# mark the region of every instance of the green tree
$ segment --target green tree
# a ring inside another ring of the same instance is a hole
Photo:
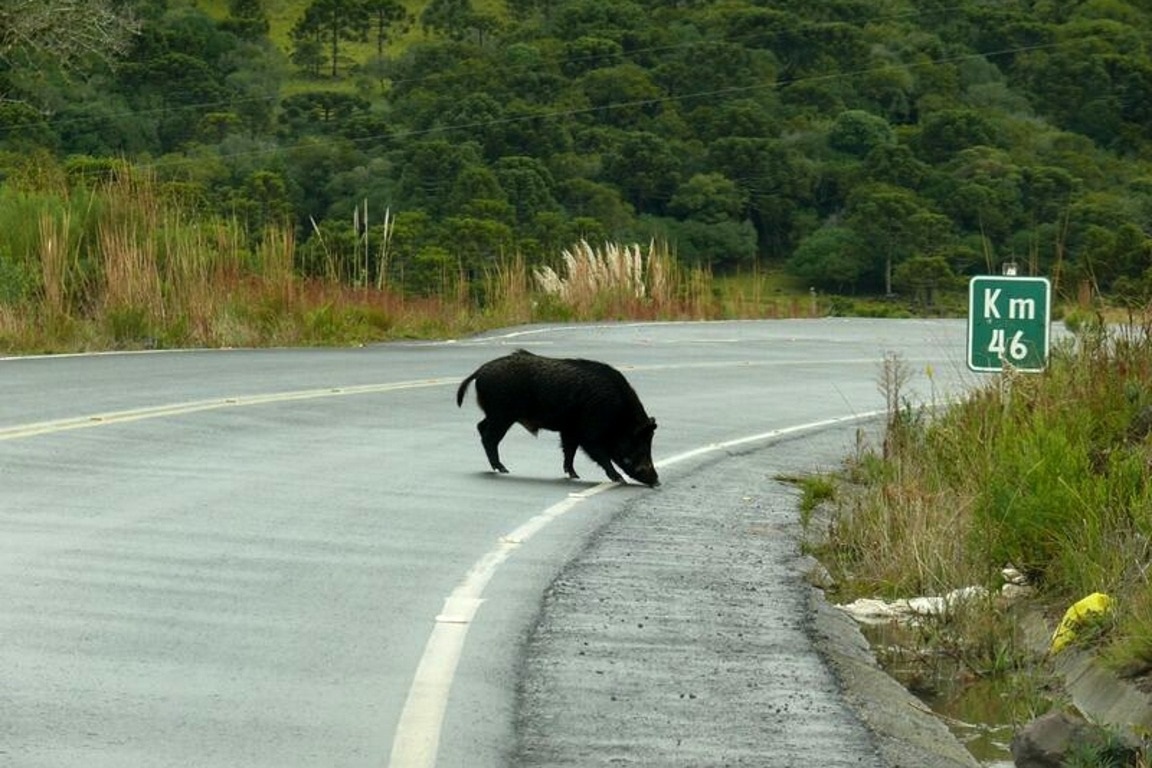
[[[128,119],[121,118],[108,127],[121,134],[108,137],[114,141],[146,139],[146,151],[157,154],[181,150],[203,140],[201,119],[205,112],[227,112],[234,93],[226,82],[239,41],[234,35],[224,32],[214,20],[194,8],[164,14],[142,26],[129,55],[117,66],[115,83],[100,88],[96,100],[113,103],[119,110],[131,114]]]
[[[3,138],[0,145],[9,150],[20,150],[37,147],[52,147],[56,141],[56,135],[47,121],[43,112],[26,103],[19,101],[0,102],[0,125],[3,129]]]
[[[874,184],[860,187],[853,191],[849,198],[847,222],[864,246],[862,250],[872,268],[872,274],[879,278],[885,294],[893,294],[893,268],[916,251],[916,241],[924,239],[919,226],[924,220],[916,218],[925,212],[924,206],[917,196],[910,191],[885,185]]]
[[[738,221],[746,207],[748,195],[734,182],[721,173],[709,172],[695,174],[678,187],[669,204],[668,209],[670,213],[680,219],[691,219],[710,224],[714,224],[726,221]]]
[[[603,160],[605,177],[621,189],[626,197],[638,211],[661,214],[679,184],[681,168],[680,156],[669,142],[660,136],[649,132],[633,132],[623,136],[620,141],[605,151]]]
[[[853,292],[862,279],[867,267],[858,242],[858,236],[853,229],[841,226],[826,226],[820,228],[802,240],[786,264],[788,271],[812,287],[840,292]]]
[[[1079,188],[1078,180],[1064,168],[1048,166],[1023,167],[1021,180],[1022,206],[1034,222],[1055,222],[1064,214]]]
[[[667,92],[690,101],[693,107],[703,104],[722,105],[730,100],[734,91],[761,88],[765,82],[774,82],[776,78],[776,59],[768,52],[725,41],[701,41],[695,44],[678,46],[652,68],[653,79]],[[707,66],[701,66],[701,62],[707,62]]]
[[[708,267],[717,271],[732,271],[755,261],[757,249],[756,232],[749,222],[729,220],[710,222],[693,219],[675,219],[655,217],[646,217],[639,222],[640,236],[634,239],[647,241],[654,237],[667,240],[674,248],[679,261],[686,263]]]
[[[443,225],[443,247],[457,259],[457,263],[473,274],[478,273],[496,263],[501,254],[511,253],[514,249],[513,229],[502,221],[466,216],[454,216],[446,218]]]
[[[288,77],[288,65],[286,59],[279,49],[263,40],[240,45],[227,61],[229,71],[225,78],[225,83],[233,98],[233,109],[241,118],[243,124],[252,136],[263,135],[272,130],[275,112],[281,90]]]
[[[1006,152],[983,146],[960,151],[946,167],[947,173],[940,176],[937,187],[931,194],[940,209],[951,217],[960,228],[979,232],[997,242],[1003,242],[1020,222],[1022,209],[1021,172]]]
[[[1148,239],[1139,223],[1138,207],[1131,198],[1111,193],[1094,193],[1080,198],[1069,207],[1065,242],[1069,259],[1069,278],[1086,280],[1101,291],[1109,291],[1119,276],[1143,274],[1148,268]]]
[[[988,117],[974,110],[963,109],[959,110],[942,110],[928,115],[922,120],[916,142],[920,156],[931,162],[942,162],[949,159],[958,152],[971,147],[985,145],[995,145],[996,131]]]
[[[293,208],[287,182],[282,174],[269,170],[262,170],[251,173],[234,194],[231,206],[232,212],[244,225],[252,238],[259,236],[268,226],[282,226],[293,218]]]
[[[691,111],[691,122],[696,128],[696,137],[707,144],[718,139],[731,137],[754,138],[776,137],[780,131],[778,119],[778,106],[773,104],[771,98],[764,99],[732,99],[718,105],[706,104]]]
[[[957,279],[946,258],[940,255],[930,255],[918,254],[910,257],[899,265],[893,272],[893,285],[901,290],[911,292],[917,301],[927,306],[932,306],[935,302],[935,296],[941,290],[955,289]]]
[[[303,71],[315,78],[319,77],[327,60],[323,43],[318,35],[305,38],[295,38],[290,60]]]
[[[761,256],[783,259],[792,252],[795,238],[802,234],[799,216],[802,209],[811,203],[815,176],[813,164],[794,146],[775,139],[732,137],[715,141],[708,150],[706,164],[736,182],[748,200],[746,214],[756,228]]]
[[[560,40],[576,40],[582,37],[600,38],[614,41],[626,47],[638,44],[645,36],[650,26],[650,15],[638,4],[629,0],[570,0],[559,4],[552,16],[549,32]]]
[[[598,37],[582,36],[573,40],[565,42],[563,52],[562,71],[568,78],[574,78],[597,69],[618,66],[623,63],[623,46],[616,40]]]
[[[512,206],[508,201],[509,196],[502,186],[496,174],[487,166],[480,164],[471,164],[463,167],[451,186],[445,208],[456,215],[489,218],[511,224],[515,219],[515,214]]]
[[[296,206],[294,219],[307,228],[311,220],[322,221],[328,216],[330,211],[343,194],[345,190],[332,188],[332,180],[340,178],[347,170],[364,165],[364,157],[348,142],[330,136],[297,138],[285,155],[284,174],[289,183],[289,193]],[[349,228],[349,218],[340,215],[339,226]]]
[[[644,130],[651,127],[651,120],[662,110],[664,93],[652,79],[647,70],[634,64],[627,63],[616,67],[599,68],[589,72],[581,78],[580,84],[588,104],[595,109],[598,120],[606,124],[629,130]]]
[[[361,41],[366,39],[366,25],[368,18],[368,10],[363,0],[312,0],[291,30],[291,37],[296,45],[326,42],[330,77],[337,78],[341,61],[340,44],[348,41]]]
[[[875,147],[895,144],[895,137],[891,127],[885,119],[862,110],[850,110],[839,113],[828,134],[828,142],[833,149],[860,157],[867,155]]]
[[[270,27],[269,21],[261,0],[229,0],[228,7],[228,18],[221,23],[222,28],[246,40],[257,40],[264,37],[268,34]]]
[[[352,94],[333,91],[309,91],[289,96],[283,100],[279,119],[285,135],[296,136],[307,133],[340,133],[342,128],[357,114],[368,110],[370,104],[364,99]]]
[[[471,0],[430,0],[420,17],[422,27],[427,31],[431,31],[458,40],[463,38],[467,33],[473,21],[475,13]]]
[[[524,225],[534,220],[539,214],[557,209],[558,205],[553,193],[554,182],[547,168],[539,159],[525,156],[506,156],[496,161],[493,169],[502,189],[505,190],[515,210],[517,223]]]
[[[165,152],[179,147],[194,137],[199,127],[204,105],[226,102],[229,95],[218,68],[211,62],[185,53],[170,51],[131,68],[131,81],[134,85],[134,102],[152,108],[151,117],[155,122],[157,133]]]
[[[598,223],[595,227],[583,225],[583,229],[591,233],[603,230],[606,235],[618,233],[631,224],[635,216],[635,209],[623,199],[622,193],[617,187],[582,177],[576,177],[558,185],[560,201],[574,219]]]
[[[559,0],[505,0],[505,4],[511,17],[521,22],[529,20],[533,15],[538,14],[548,17]]]
[[[451,213],[448,204],[451,199],[450,193],[457,179],[472,166],[482,165],[476,145],[469,143],[459,143],[441,139],[409,142],[400,152],[395,166],[399,169],[398,190],[398,207],[402,209],[410,208],[423,210],[434,216],[443,216]]]
[[[411,16],[406,7],[400,0],[364,0],[365,8],[372,27],[372,35],[376,41],[376,51],[378,56],[383,56],[389,39],[389,34],[393,27],[406,22],[410,20]]]

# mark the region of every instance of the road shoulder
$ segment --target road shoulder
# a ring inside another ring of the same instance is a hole
[[[948,768],[971,768],[978,765],[937,718],[878,667],[858,629],[806,581],[810,562],[801,554],[796,489],[778,478],[837,467],[853,443],[854,430],[840,429],[806,435],[667,474],[664,489],[636,497],[562,572],[546,593],[537,625],[527,642],[518,688],[516,766],[616,764],[794,766],[798,765]]]

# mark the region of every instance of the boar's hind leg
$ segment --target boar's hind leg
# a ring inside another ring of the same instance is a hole
[[[564,470],[570,479],[578,479],[579,477],[574,468],[574,460],[575,454],[579,446],[579,442],[577,437],[571,433],[567,432],[561,432],[561,442],[564,460]]]
[[[508,473],[508,469],[500,461],[498,450],[498,445],[514,422],[495,421],[490,418],[486,418],[478,423],[477,427],[481,437],[483,447],[493,470],[503,473]]]

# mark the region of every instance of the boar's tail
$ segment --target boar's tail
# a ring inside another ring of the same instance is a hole
[[[470,383],[475,379],[477,374],[474,373],[469,376],[459,385],[456,396],[458,407],[462,405],[466,392]]]

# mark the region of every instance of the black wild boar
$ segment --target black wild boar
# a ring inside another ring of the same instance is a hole
[[[474,379],[478,402],[486,417],[477,424],[482,443],[492,468],[505,474],[508,470],[499,459],[498,445],[511,426],[518,422],[535,435],[541,428],[559,432],[564,459],[564,469],[570,478],[578,478],[572,464],[577,448],[582,448],[615,482],[623,480],[613,463],[635,480],[650,486],[660,484],[651,457],[651,443],[656,423],[646,412],[634,390],[619,371],[604,363],[581,359],[556,359],[520,350],[485,363],[461,383],[457,392],[457,404],[461,406],[469,385]]]

